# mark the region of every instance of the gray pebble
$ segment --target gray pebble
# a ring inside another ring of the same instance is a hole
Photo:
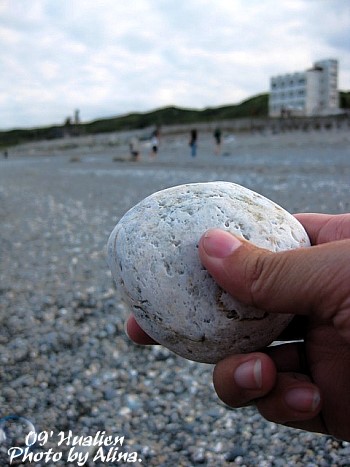
[[[214,281],[200,263],[197,250],[199,239],[208,228],[220,228],[245,238],[259,246],[275,251],[311,246],[308,237],[302,225],[289,213],[268,199],[244,187],[229,182],[212,182],[177,186],[152,194],[127,212],[114,229],[108,241],[108,259],[113,276],[119,289],[142,328],[159,343],[187,359],[209,363],[214,363],[231,354],[255,351],[266,346],[276,339],[291,320],[291,315],[271,314],[242,303],[221,289]]]

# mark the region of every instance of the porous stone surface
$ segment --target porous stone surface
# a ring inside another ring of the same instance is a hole
[[[115,227],[108,240],[108,260],[114,279],[123,292],[126,301],[141,327],[158,342],[178,354],[188,359],[208,363],[214,363],[228,355],[253,351],[268,345],[275,340],[290,321],[291,315],[273,314],[242,304],[219,287],[201,264],[198,255],[198,240],[208,228],[222,228],[246,239],[261,247],[274,251],[278,251],[310,246],[308,237],[302,225],[290,214],[272,201],[242,186],[227,182],[209,182],[181,185],[157,192],[146,198],[128,211]]]

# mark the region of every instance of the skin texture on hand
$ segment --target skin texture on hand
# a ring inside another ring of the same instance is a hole
[[[233,407],[255,404],[262,415],[269,420],[302,429],[330,434],[345,440],[350,440],[350,215],[331,216],[310,214],[297,216],[308,232],[313,247],[277,253],[273,253],[257,248],[245,241],[232,241],[231,234],[220,231],[209,231],[200,240],[199,252],[202,262],[214,279],[226,290],[237,298],[271,312],[291,313],[304,316],[304,343],[289,343],[252,354],[231,356],[218,363],[214,371],[214,384],[219,397],[227,404]]]
[[[283,337],[290,340],[294,337],[303,338],[303,342],[286,343],[249,354],[230,356],[215,365],[213,377],[215,389],[219,397],[232,408],[255,404],[260,413],[268,420],[305,430],[331,434],[336,437],[350,441],[350,215],[298,214],[297,218],[304,226],[311,240],[312,248],[273,253],[256,247],[246,241],[220,230],[208,231],[199,241],[199,255],[204,266],[221,287],[243,302],[274,313],[294,313],[296,317]],[[132,316],[128,321],[126,330],[131,339],[140,344],[155,344],[153,340],[142,331]]]

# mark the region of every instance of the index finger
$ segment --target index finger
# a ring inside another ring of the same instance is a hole
[[[294,216],[304,227],[308,234],[312,245],[313,245],[350,238],[350,213],[334,215],[313,213],[299,213],[294,215]]]
[[[148,345],[157,344],[157,342],[152,339],[139,325],[133,315],[131,315],[128,319],[125,325],[125,331],[128,337],[135,343],[141,345]]]

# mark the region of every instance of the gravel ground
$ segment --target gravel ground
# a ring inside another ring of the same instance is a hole
[[[350,133],[333,131],[326,133],[271,135],[236,137],[226,135],[222,156],[214,156],[211,135],[200,135],[198,157],[190,159],[186,136],[164,136],[157,160],[150,160],[148,143],[144,144],[142,158],[139,163],[128,162],[126,141],[123,135],[111,135],[95,138],[79,138],[21,146],[9,151],[9,159],[0,159],[0,253],[1,257],[0,280],[0,466],[9,465],[8,448],[21,445],[23,451],[12,464],[44,466],[87,465],[126,465],[135,460],[134,465],[153,466],[350,466],[350,444],[326,436],[288,429],[266,421],[252,408],[230,410],[219,401],[212,387],[212,366],[185,361],[161,347],[144,348],[133,345],[124,335],[123,327],[127,312],[112,281],[106,262],[106,242],[113,227],[126,210],[150,193],[173,185],[190,182],[225,180],[242,184],[271,198],[291,212],[310,211],[336,213],[349,211]],[[41,441],[25,452],[24,440],[29,424],[3,418],[13,414],[20,415],[33,424]],[[106,446],[112,438],[116,445]]]

